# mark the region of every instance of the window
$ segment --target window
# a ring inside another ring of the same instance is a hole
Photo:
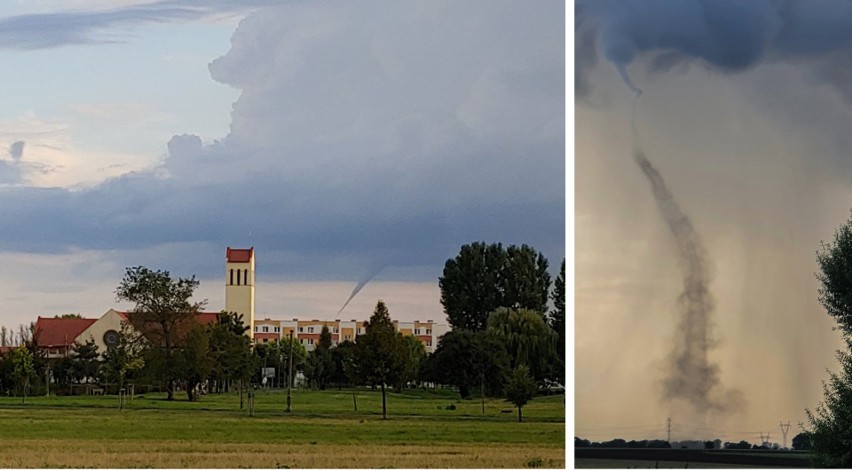
[[[239,286],[241,283],[241,271],[239,270],[237,270],[237,285]]]
[[[230,269],[230,280],[229,284],[232,285],[233,285],[234,281],[234,270],[232,269]]]
[[[260,327],[259,326],[255,326],[254,330],[255,332],[259,332],[260,331]]]
[[[358,334],[363,334],[365,333],[365,329],[363,327],[359,327],[358,330]]]
[[[245,285],[249,285],[249,278],[248,271],[246,268],[244,271],[244,283]]]
[[[263,340],[263,343],[267,343],[268,341],[267,337],[266,339],[265,337]]]
[[[300,343],[304,345],[305,343],[306,345],[306,340],[304,339],[300,339]]]
[[[339,333],[338,332],[338,328],[334,327],[332,332],[335,334]]]
[[[350,340],[351,338],[351,336],[349,335],[345,335],[344,339],[346,340]]]
[[[275,333],[279,333],[280,331],[280,327],[276,326],[275,328],[274,326],[274,331]]]
[[[431,335],[431,329],[426,329],[426,335]]]
[[[299,333],[302,333],[303,331],[303,327],[299,327],[298,329]]]
[[[263,333],[268,333],[268,326],[263,326],[262,329]]]
[[[312,344],[310,345],[314,344],[314,340],[312,339],[308,339],[308,344]]]
[[[421,329],[417,328],[414,330],[414,334],[416,335],[420,335],[421,333],[420,334],[420,330]]]
[[[312,333],[314,332],[314,328],[312,327],[308,327],[308,333]]]

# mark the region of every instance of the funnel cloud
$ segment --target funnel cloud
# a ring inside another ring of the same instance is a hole
[[[705,250],[688,216],[683,213],[659,172],[652,164],[641,149],[636,147],[634,151],[634,159],[650,183],[654,199],[658,208],[675,240],[683,279],[683,291],[680,298],[681,315],[677,328],[674,346],[663,382],[665,400],[684,400],[696,411],[724,411],[732,404],[736,403],[731,392],[722,393],[718,366],[709,362],[708,353],[713,344],[710,334],[710,319],[714,306],[713,299],[708,287],[710,276]]]
[[[16,162],[20,161],[22,157],[25,144],[25,141],[16,141],[10,146],[9,153],[10,157]]]
[[[341,308],[338,312],[338,315],[343,312],[343,311],[353,299],[374,277],[381,271],[382,267],[377,268],[379,269],[374,269],[368,272],[356,285],[353,289],[349,297]]]

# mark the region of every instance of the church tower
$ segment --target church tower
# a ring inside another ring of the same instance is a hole
[[[226,283],[225,296],[225,311],[238,313],[243,315],[244,324],[249,327],[247,334],[253,339],[254,327],[255,281],[255,260],[253,247],[246,249],[233,249],[228,246],[226,254],[226,266],[225,279]]]

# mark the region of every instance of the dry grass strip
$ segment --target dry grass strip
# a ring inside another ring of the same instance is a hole
[[[0,468],[54,468],[61,467],[84,468],[308,468],[520,468],[528,467],[565,468],[565,449],[560,447],[510,444],[488,445],[383,445],[364,444],[354,445],[331,444],[223,443],[181,441],[77,440],[70,439],[54,440],[11,439],[0,442]]]

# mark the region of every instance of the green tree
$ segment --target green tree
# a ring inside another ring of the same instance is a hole
[[[488,314],[500,307],[523,308],[545,314],[550,286],[550,277],[547,271],[548,263],[545,257],[527,245],[503,247],[501,243],[487,244],[481,241],[460,247],[460,253],[453,259],[448,259],[438,283],[441,291],[441,301],[450,324],[455,329],[482,330],[486,328]]]
[[[223,311],[219,313],[217,322],[208,326],[210,336],[209,340],[210,356],[212,363],[210,371],[210,377],[219,391],[224,391],[225,385],[233,381],[246,382],[257,368],[256,359],[252,352],[252,345],[251,340],[245,332],[250,328],[245,325],[241,314]]]
[[[182,348],[175,352],[174,358],[179,375],[185,382],[188,401],[198,401],[197,387],[209,376],[213,366],[210,344],[210,336],[208,328],[196,323],[191,328],[183,343]]]
[[[457,386],[462,399],[471,398],[471,390],[475,388],[484,388],[485,394],[495,396],[501,394],[505,375],[509,367],[509,361],[504,342],[485,331],[475,332],[464,330],[452,330],[441,337],[435,351],[427,357],[422,366],[422,378],[427,381]]]
[[[525,365],[521,365],[513,369],[504,388],[507,401],[513,403],[518,409],[518,421],[522,423],[522,409],[536,394],[537,387],[535,382],[530,374],[529,368]]]
[[[334,373],[335,364],[331,351],[333,345],[331,334],[327,326],[324,325],[321,331],[319,340],[315,348],[309,355],[305,371],[306,375],[312,386],[316,386],[321,390],[325,390],[327,384],[330,378]]]
[[[848,423],[852,422],[852,354],[848,351],[852,350],[852,338],[845,336],[846,350],[837,350],[837,357],[841,366],[840,374],[829,372],[829,381],[823,383],[824,401],[819,403],[814,412],[806,408],[806,412],[811,428],[810,433],[812,449],[814,454],[814,463],[821,467],[848,468],[852,467],[852,455],[849,451],[848,443],[852,441],[852,428]]]
[[[792,440],[792,449],[795,450],[807,451],[811,450],[811,440],[809,432],[802,432],[795,436]]]
[[[551,298],[554,307],[550,314],[548,319],[551,327],[557,334],[557,355],[562,363],[562,367],[559,371],[559,378],[561,383],[565,383],[565,370],[564,365],[566,357],[565,344],[566,337],[565,314],[565,298],[566,294],[565,289],[565,260],[563,259],[561,265],[559,274],[554,282],[554,286],[551,294]]]
[[[60,389],[69,387],[74,381],[74,358],[69,355],[52,360],[50,366],[54,383]]]
[[[544,316],[547,311],[547,306],[551,283],[550,276],[548,272],[549,263],[545,257],[530,246],[524,244],[520,247],[511,245],[506,248],[506,264],[502,272],[502,277],[504,293],[504,300],[500,306],[519,309],[521,308],[535,311]]]
[[[424,344],[417,337],[410,335],[403,335],[403,340],[407,354],[405,369],[395,386],[397,391],[401,391],[409,383],[419,380],[421,367],[426,357],[426,352]]]
[[[308,354],[306,349],[297,338],[293,337],[292,340],[288,335],[277,342],[281,352],[281,369],[285,383],[291,375],[289,370],[290,354],[292,348],[292,361],[293,367],[292,376],[295,381],[296,372],[305,370]],[[291,388],[294,385],[290,384]]]
[[[382,413],[383,419],[387,419],[386,393],[386,384],[396,384],[405,371],[408,352],[401,334],[396,331],[384,302],[380,300],[377,305],[371,317],[365,324],[365,333],[358,336],[355,343],[353,364],[355,369],[355,373],[363,383],[380,387],[382,395]]]
[[[30,382],[30,387],[36,395],[36,389],[40,390],[44,388],[46,384],[45,380],[48,374],[49,362],[47,356],[46,351],[38,346],[38,339],[41,332],[36,330],[35,321],[28,324],[19,326],[19,336],[21,339],[21,345],[28,350],[31,358],[34,372]]]
[[[824,401],[818,404],[814,411],[806,410],[811,429],[810,434],[815,464],[820,466],[833,467],[852,467],[852,454],[847,443],[852,442],[852,429],[849,425],[852,420],[852,341],[852,217],[844,224],[835,230],[834,238],[830,243],[821,242],[817,255],[818,271],[815,276],[819,282],[818,299],[829,315],[835,319],[846,343],[846,350],[836,351],[841,368],[840,373],[829,372],[829,380],[823,383]]]
[[[113,346],[108,348],[103,354],[103,361],[100,372],[106,382],[117,384],[119,389],[124,388],[127,381],[135,379],[143,368],[145,364],[143,357],[146,346],[145,340],[126,323],[122,321],[122,326],[118,336],[118,342]]]
[[[11,355],[12,373],[13,379],[16,385],[17,390],[22,397],[22,403],[24,403],[32,381],[35,377],[36,373],[33,362],[33,357],[31,351],[25,347],[18,347],[12,351]]]
[[[11,351],[4,352],[0,351],[0,395],[5,395],[15,389],[15,385],[13,377],[13,365],[11,359]]]
[[[346,365],[352,353],[353,341],[346,340],[331,349],[331,355],[335,365],[333,374],[329,378],[329,382],[336,384],[339,390],[345,385],[351,385],[350,379],[346,371]]]
[[[142,333],[152,346],[147,353],[146,362],[150,373],[157,379],[167,384],[167,400],[173,400],[176,382],[180,379],[180,371],[175,356],[192,329],[197,314],[207,301],[191,302],[190,300],[199,283],[194,277],[173,279],[167,271],[156,271],[141,266],[128,268],[116,291],[117,300],[131,302],[135,304],[129,318],[134,328]]]
[[[358,363],[357,348],[354,342],[347,340],[334,349],[339,351],[341,361],[343,366],[342,369],[348,381],[352,386],[352,392],[354,412],[357,413],[357,386],[364,384],[364,380]]]
[[[820,248],[817,252],[817,261],[819,268],[816,277],[819,283],[818,292],[818,299],[829,315],[833,317],[844,335],[852,334],[852,217],[845,224],[835,230],[833,241],[828,243],[821,242]]]
[[[93,339],[89,339],[84,343],[75,343],[72,348],[72,376],[77,383],[85,383],[92,382],[97,379],[99,366],[100,366],[98,348]]]
[[[556,350],[556,334],[535,311],[523,309],[514,309],[500,308],[491,314],[488,321],[488,332],[505,342],[512,369],[524,364],[528,367],[535,380],[541,381],[554,373],[553,361],[557,361]]]

